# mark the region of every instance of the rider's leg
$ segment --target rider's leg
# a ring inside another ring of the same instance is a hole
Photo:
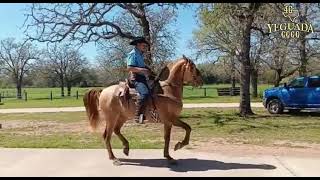
[[[143,123],[143,112],[145,107],[145,103],[149,94],[149,91],[145,83],[141,82],[135,82],[135,87],[139,94],[139,97],[137,101],[135,115],[134,120],[138,123]],[[142,118],[139,117],[142,116]]]

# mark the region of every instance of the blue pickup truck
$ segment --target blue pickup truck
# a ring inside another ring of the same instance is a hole
[[[263,92],[263,104],[266,109],[272,114],[278,114],[282,113],[284,109],[288,109],[290,113],[291,112],[298,112],[303,109],[316,108],[320,108],[320,76],[312,76],[308,77],[299,77],[291,81],[291,82],[280,87],[276,87],[267,89]]]

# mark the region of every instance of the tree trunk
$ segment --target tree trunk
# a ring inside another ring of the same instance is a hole
[[[257,96],[258,98],[258,85],[257,87],[258,81],[258,70],[256,69],[252,69],[251,76],[252,93],[252,96],[256,98]]]
[[[67,96],[71,96],[71,83],[67,83],[67,92],[68,90],[67,95]]]
[[[306,45],[306,41],[304,37],[302,38],[304,39],[300,39],[300,44],[299,51],[300,49],[300,54],[301,60],[300,58],[301,65],[299,69],[299,75],[302,76],[306,76],[307,74],[307,64],[308,58],[307,60]],[[303,34],[305,33],[300,33]]]
[[[279,78],[275,80],[274,87],[279,87],[280,83],[281,80]]]
[[[232,59],[231,64],[231,84],[232,88],[235,88],[236,84],[236,80],[235,73],[236,73],[235,68],[235,63],[234,59]]]
[[[16,86],[17,94],[16,95],[17,99],[22,99],[22,79],[18,74],[15,78]]]
[[[299,42],[297,43],[299,43],[300,59],[301,57],[300,61],[301,65],[299,69],[299,75],[302,76],[306,76],[307,74],[307,65],[308,61],[306,49],[306,36],[310,33],[304,32],[300,32]],[[303,5],[302,7],[300,3],[297,3],[296,6],[299,12],[299,17],[298,19],[300,23],[307,21],[307,17],[308,5]]]
[[[281,75],[282,71],[281,69],[278,69],[275,71],[276,75],[275,76],[274,87],[279,87],[280,83],[282,79]]]
[[[61,85],[60,83],[61,89],[61,97],[64,97],[64,78],[62,77],[60,77],[60,79]]]
[[[148,21],[146,16],[145,15],[145,10],[142,4],[140,2],[138,5],[140,11],[143,12],[143,16],[141,17],[139,22],[142,27],[143,31],[143,35],[145,38],[150,44],[150,46],[148,48],[148,53],[146,54],[145,61],[146,65],[151,66],[152,64],[152,59],[151,46],[152,46],[150,31],[150,26],[149,21]]]
[[[17,92],[17,99],[22,99],[22,85],[19,81],[16,86]]]
[[[250,52],[250,47],[251,27],[254,19],[253,15],[243,19],[245,20],[240,23],[245,23],[241,37],[241,46],[239,56],[240,56],[241,68],[240,73],[241,71],[240,78],[241,76],[240,85],[241,90],[240,95],[241,100],[240,101],[240,112],[241,116],[245,116],[254,114],[252,111],[250,101],[251,103],[250,96],[250,77],[251,73]]]

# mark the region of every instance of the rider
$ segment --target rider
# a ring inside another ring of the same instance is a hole
[[[144,60],[143,53],[146,53],[148,48],[149,44],[145,39],[144,37],[138,37],[131,41],[130,44],[135,46],[133,50],[128,54],[127,61],[127,69],[129,72],[129,79],[139,94],[139,97],[136,104],[136,108],[134,120],[138,123],[143,123],[144,117],[143,113],[146,99],[150,95],[147,83],[147,81],[146,77],[150,75],[151,73],[150,68],[149,68],[145,65]]]

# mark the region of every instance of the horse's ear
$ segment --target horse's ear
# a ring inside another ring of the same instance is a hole
[[[182,55],[184,60],[186,60],[189,64],[189,61],[187,57],[183,54],[184,55]]]
[[[190,62],[190,61],[183,53],[183,59],[187,61],[188,65]]]

